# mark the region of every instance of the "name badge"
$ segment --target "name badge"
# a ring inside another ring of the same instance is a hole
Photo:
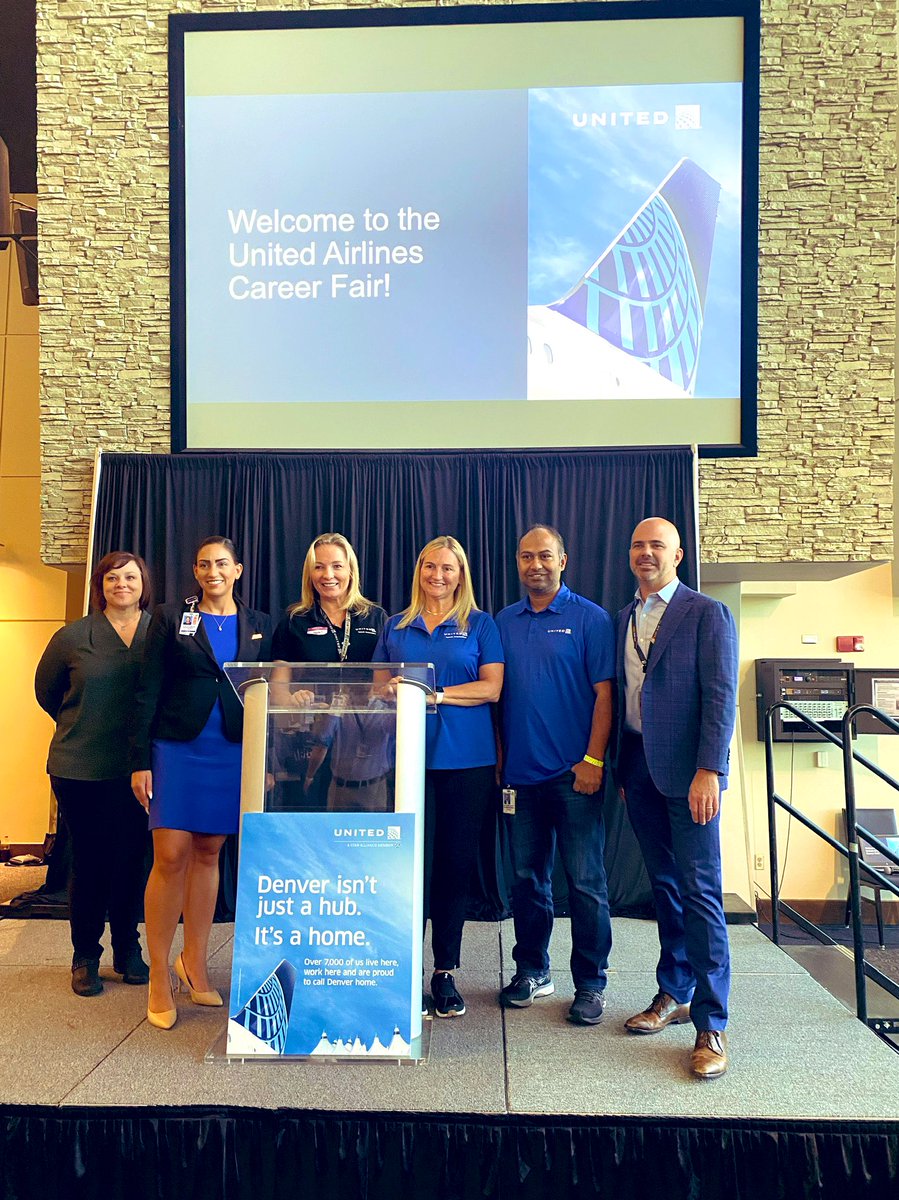
[[[327,636],[329,631],[327,627],[317,626],[315,627],[309,627],[306,632],[310,636]]]
[[[200,613],[197,611],[186,611],[182,615],[179,631],[179,635],[184,636],[194,636],[200,623]]]

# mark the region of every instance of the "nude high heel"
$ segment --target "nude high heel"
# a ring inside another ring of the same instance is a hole
[[[150,1024],[155,1027],[164,1030],[170,1030],[175,1024],[177,1020],[177,1010],[174,1006],[170,1010],[155,1011],[150,1008],[150,1003],[152,999],[152,987],[148,995],[147,1019]]]
[[[188,991],[192,1002],[199,1006],[221,1007],[223,1003],[222,995],[216,990],[204,991],[198,991],[194,989],[190,981],[183,963],[182,954],[179,954],[175,961],[174,968],[182,987]]]

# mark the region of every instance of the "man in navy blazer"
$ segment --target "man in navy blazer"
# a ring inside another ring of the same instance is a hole
[[[617,779],[649,873],[656,904],[661,952],[657,969],[658,992],[647,1009],[626,1021],[628,1032],[648,1035],[691,1019],[697,1033],[690,1068],[698,1078],[718,1077],[727,1069],[726,1034],[730,973],[728,941],[722,902],[719,814],[721,792],[726,788],[730,742],[735,722],[737,678],[737,640],[733,616],[725,605],[691,589],[677,579],[677,567],[683,557],[678,530],[669,521],[652,516],[636,526],[630,546],[630,565],[639,585],[634,599],[617,616],[617,668],[618,696]]]

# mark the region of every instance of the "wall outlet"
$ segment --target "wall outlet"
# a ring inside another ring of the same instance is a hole
[[[762,854],[756,854],[754,858],[754,867],[756,871],[765,871],[765,856]]]

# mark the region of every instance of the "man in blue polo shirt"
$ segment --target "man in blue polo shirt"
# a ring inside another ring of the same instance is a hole
[[[515,812],[507,817],[514,870],[512,901],[516,942],[513,952],[518,971],[499,996],[503,1006],[524,1007],[553,992],[548,951],[553,922],[551,879],[556,844],[568,879],[572,943],[571,967],[576,994],[568,1015],[574,1023],[594,1025],[602,1018],[611,932],[603,854],[602,784],[605,752],[611,728],[615,641],[612,621],[603,608],[572,592],[560,581],[567,562],[562,536],[552,527],[536,524],[520,539],[517,556],[518,574],[528,594],[523,601],[505,608],[497,618],[507,664],[502,699],[503,787],[515,789]]]

